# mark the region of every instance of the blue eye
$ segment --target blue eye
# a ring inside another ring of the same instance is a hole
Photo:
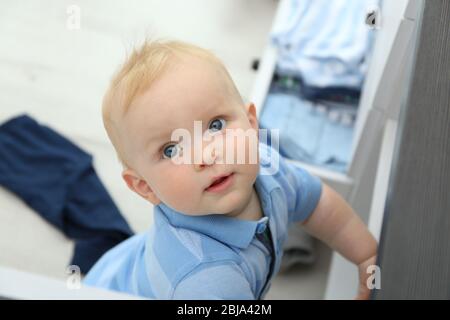
[[[216,132],[221,130],[225,127],[226,123],[225,119],[219,118],[214,120],[209,124],[209,128],[208,129],[213,132]]]
[[[163,148],[163,157],[165,158],[169,158],[169,159],[177,155],[178,151],[178,148],[176,144],[169,144]]]

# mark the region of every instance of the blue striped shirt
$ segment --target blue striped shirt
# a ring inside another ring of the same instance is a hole
[[[259,196],[264,217],[257,221],[242,220],[221,215],[188,216],[175,211],[163,203],[154,207],[154,224],[147,232],[136,235],[108,251],[94,266],[84,279],[84,284],[156,299],[262,299],[270,287],[270,281],[279,269],[282,256],[282,248],[287,236],[288,227],[291,223],[305,220],[313,212],[320,198],[322,186],[319,179],[309,174],[304,170],[287,162],[273,149],[260,143],[260,170],[255,183],[255,188]],[[270,158],[275,152],[279,157],[279,167],[275,174],[269,173]],[[272,248],[267,246],[259,235],[264,233],[269,228]],[[273,257],[269,252],[273,249]]]

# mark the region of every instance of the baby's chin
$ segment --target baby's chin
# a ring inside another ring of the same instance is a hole
[[[246,207],[250,200],[251,196],[251,190],[248,192],[244,192],[241,190],[233,190],[233,191],[222,197],[215,199],[209,203],[209,207],[210,207],[208,211],[217,214],[226,215],[231,217],[239,214],[242,209]]]
[[[235,184],[230,189],[222,194],[212,194],[205,192],[200,196],[196,205],[192,206],[192,202],[188,206],[190,207],[184,207],[181,205],[178,211],[186,215],[195,216],[202,216],[214,214],[233,216],[238,215],[249,203],[251,199],[254,185],[258,171],[258,168],[252,172],[246,172],[246,175],[235,171]]]
[[[186,215],[193,216],[202,216],[214,214],[232,216],[238,214],[240,209],[246,206],[251,196],[251,192],[247,193],[240,190],[233,190],[227,194],[217,198],[213,199],[208,199],[194,208],[184,208],[180,207],[178,211]]]

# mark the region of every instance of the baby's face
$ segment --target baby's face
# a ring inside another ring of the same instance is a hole
[[[183,62],[171,65],[152,85],[150,89],[136,99],[123,119],[121,125],[125,151],[130,161],[130,169],[124,170],[123,176],[129,187],[156,205],[161,202],[182,213],[191,215],[218,214],[228,214],[232,216],[248,204],[259,169],[258,157],[254,160],[249,160],[249,152],[257,152],[257,147],[248,150],[251,144],[247,136],[244,163],[237,161],[238,149],[242,144],[230,142],[230,134],[240,128],[244,131],[251,130],[257,135],[257,123],[254,105],[245,106],[240,99],[233,98],[221,73],[214,67],[196,58],[186,58]],[[171,140],[172,133],[178,129],[183,129],[191,135],[191,144],[181,141],[183,156],[188,152],[192,155],[190,163],[180,163],[174,160],[178,155],[176,146],[180,141]],[[201,121],[201,133],[206,135],[194,141],[194,121]],[[223,148],[210,147],[218,139],[222,139]],[[194,159],[194,155],[199,149],[201,153],[200,158]],[[205,148],[213,152],[204,153]],[[206,134],[212,134],[209,140]],[[232,154],[233,158],[226,156]]]

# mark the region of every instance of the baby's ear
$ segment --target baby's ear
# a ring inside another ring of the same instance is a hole
[[[256,112],[256,108],[254,104],[253,103],[249,103],[246,107],[247,116],[251,125],[253,129],[257,130],[258,128],[258,122]]]
[[[140,177],[134,170],[130,169],[124,169],[122,173],[122,177],[130,189],[138,194],[145,199],[151,202],[152,204],[157,205],[161,202],[160,200],[153,191],[145,180]]]

